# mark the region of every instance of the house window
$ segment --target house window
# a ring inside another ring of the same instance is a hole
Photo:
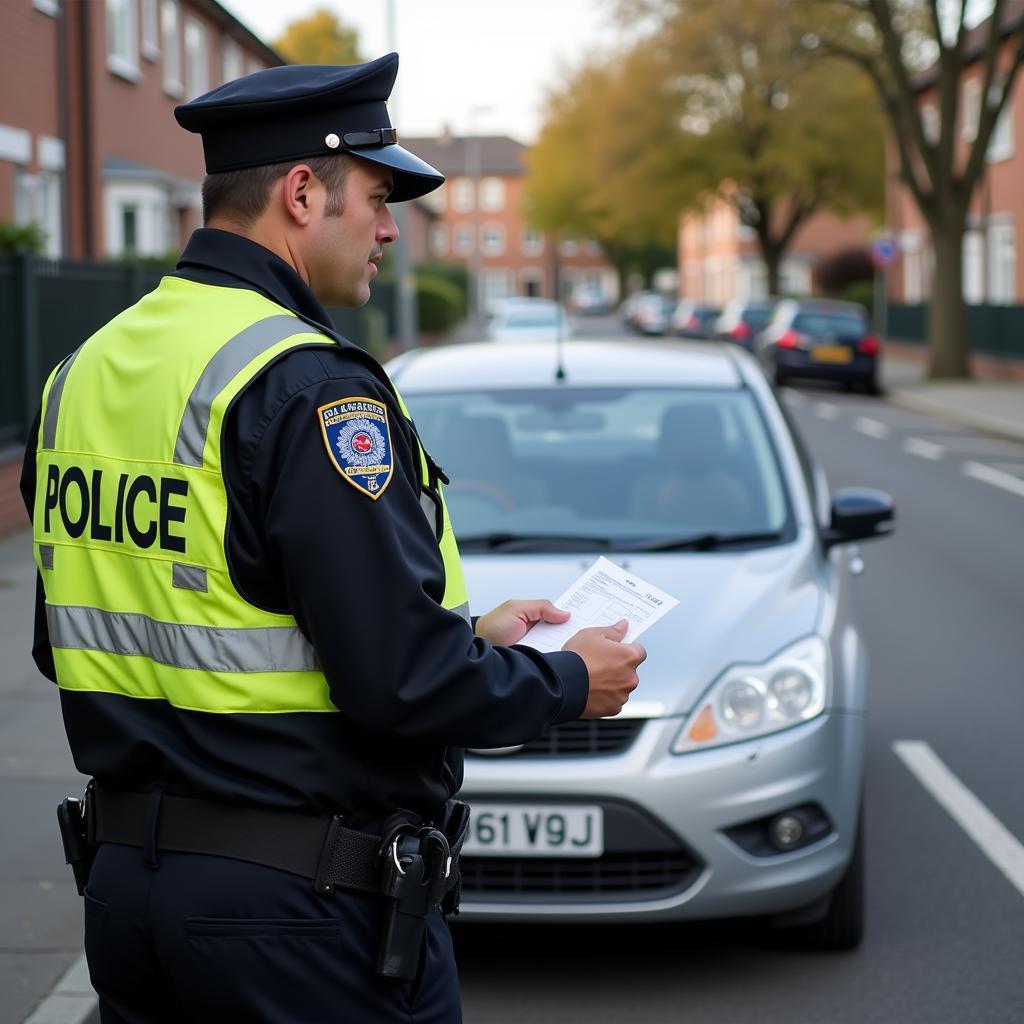
[[[59,0],[33,0],[33,7],[37,10],[53,17],[58,17],[60,12]]]
[[[480,205],[482,210],[494,212],[504,210],[505,202],[505,183],[501,178],[493,177],[483,178],[480,187]]]
[[[981,108],[980,103],[981,89],[979,79],[971,79],[964,82],[962,96],[962,113],[961,136],[964,141],[973,142],[976,137]]]
[[[1008,159],[1014,155],[1014,143],[1012,113],[1012,96],[1007,101],[994,127],[989,143],[987,154],[988,162],[998,162]]]
[[[141,12],[142,16],[142,43],[141,50],[143,57],[154,62],[159,56],[160,50],[159,36],[158,0],[141,0],[142,4]]]
[[[448,250],[448,232],[447,227],[443,224],[433,224],[430,229],[430,250],[433,255],[440,257],[445,256]]]
[[[559,251],[561,255],[568,257],[575,256],[578,251],[578,242],[572,238],[565,238],[559,244]]]
[[[221,82],[229,82],[243,75],[244,63],[244,57],[241,47],[232,39],[225,37],[222,42],[221,51]]]
[[[121,208],[121,252],[125,255],[135,255],[138,250],[138,206],[125,204]]]
[[[474,233],[472,224],[463,223],[456,226],[454,233],[454,250],[457,255],[466,256],[472,254],[474,247],[473,245]]]
[[[937,106],[933,103],[928,103],[923,106],[921,111],[922,123],[925,139],[932,144],[938,143],[941,132],[941,123],[940,114]]]
[[[1016,268],[1014,224],[1010,221],[1003,220],[989,223],[988,268],[988,298],[992,304],[1011,304],[1015,301],[1016,283]]]
[[[985,289],[984,282],[984,241],[982,233],[977,230],[969,230],[964,233],[962,244],[962,287],[965,300],[972,305],[984,302]]]
[[[923,302],[926,294],[925,281],[925,262],[923,252],[922,237],[920,231],[908,230],[899,235],[897,250],[901,253],[902,276],[902,301],[908,304],[917,304]]]
[[[139,77],[137,45],[137,10],[135,0],[106,0],[107,40],[107,64],[110,71],[133,82]]]
[[[186,91],[189,99],[208,91],[208,66],[206,32],[204,26],[194,18],[188,18],[185,23],[184,38],[185,55]]]
[[[161,13],[161,29],[164,59],[164,89],[170,95],[179,99],[183,95],[181,60],[181,43],[180,34],[181,26],[179,0],[162,0]]]
[[[481,234],[482,244],[482,252],[488,256],[500,256],[505,252],[506,238],[504,226],[496,223],[488,223],[483,226]]]
[[[471,212],[474,206],[473,189],[474,181],[469,178],[456,178],[453,184],[452,191],[452,208],[458,212]]]
[[[524,256],[535,258],[542,255],[544,247],[544,239],[541,232],[531,227],[524,227],[522,235],[521,249]]]

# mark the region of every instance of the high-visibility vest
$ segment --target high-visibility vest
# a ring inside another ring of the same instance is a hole
[[[338,343],[258,293],[165,277],[158,288],[100,330],[53,372],[45,385],[38,443],[33,539],[45,593],[47,626],[60,687],[71,690],[114,693],[134,698],[166,700],[177,708],[224,713],[336,711],[314,651],[291,616],[255,608],[236,591],[228,570],[225,540],[228,505],[220,448],[223,421],[233,401],[262,370],[291,349]],[[434,465],[417,439],[423,508],[438,539],[447,576],[442,605],[468,617],[468,604],[458,551]],[[376,369],[407,417],[409,412],[380,368]]]

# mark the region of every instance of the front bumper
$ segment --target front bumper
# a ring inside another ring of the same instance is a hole
[[[462,912],[467,918],[498,920],[628,921],[704,919],[777,913],[795,909],[821,898],[839,881],[852,853],[862,788],[864,720],[860,714],[828,712],[816,720],[764,739],[678,756],[668,752],[680,726],[680,718],[649,720],[627,752],[612,757],[495,759],[467,757],[464,798],[470,802],[600,803],[605,809],[607,866],[599,869],[591,860],[548,866],[539,858],[465,858]],[[725,834],[726,829],[812,802],[822,808],[832,827],[825,837],[797,851],[760,857],[747,852]],[[546,872],[555,881],[547,891],[537,879]],[[516,886],[516,872],[529,883]]]

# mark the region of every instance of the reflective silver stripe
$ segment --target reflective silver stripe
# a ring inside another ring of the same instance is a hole
[[[206,569],[200,567],[178,563],[173,563],[172,570],[172,586],[176,588],[204,592],[208,591]]]
[[[190,394],[177,436],[173,460],[177,464],[201,467],[213,401],[245,366],[263,352],[291,336],[319,332],[296,317],[282,314],[272,316],[257,322],[225,342],[209,362]]]
[[[428,524],[439,541],[441,534],[440,528],[441,522],[440,507],[437,502],[427,491],[421,490],[420,495],[420,503],[423,511],[427,518]]]
[[[81,345],[67,359],[55,376],[47,397],[46,410],[43,427],[43,437],[42,448],[51,449],[55,448],[58,418],[61,400],[66,378],[71,367],[81,350]]]
[[[462,616],[467,622],[471,622],[470,607],[469,602],[464,602],[464,603],[451,609],[450,610]]]
[[[44,569],[53,569],[54,559],[54,545],[39,544],[40,563]]]
[[[52,646],[60,648],[99,651],[114,654],[146,657],[153,661],[177,668],[227,672],[281,672],[320,671],[312,646],[295,627],[215,628],[164,622],[137,613],[118,613],[82,606],[56,606],[47,604],[46,608],[47,626]]]

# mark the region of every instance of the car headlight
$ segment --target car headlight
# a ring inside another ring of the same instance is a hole
[[[812,636],[797,642],[764,664],[733,666],[717,679],[684,723],[672,747],[672,753],[680,754],[759,737],[786,729],[818,716],[827,705],[830,675],[827,645],[820,637]]]

